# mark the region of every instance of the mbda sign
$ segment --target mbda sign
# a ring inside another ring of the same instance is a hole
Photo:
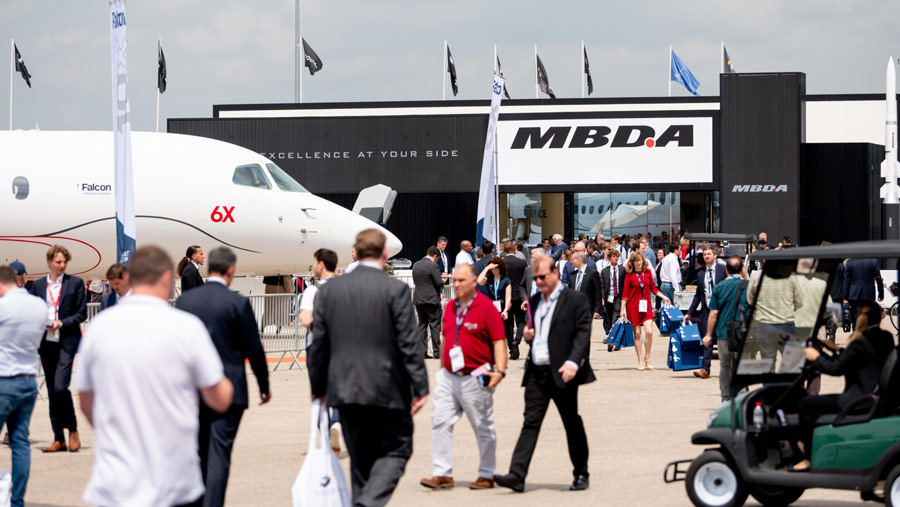
[[[769,185],[734,185],[732,189],[732,193],[749,193],[772,192],[788,192],[788,185]]]
[[[498,129],[498,173],[500,185],[545,185],[549,184],[588,185],[619,184],[704,183],[713,182],[713,126],[711,117],[689,117],[685,118],[607,118],[552,120],[500,121]]]

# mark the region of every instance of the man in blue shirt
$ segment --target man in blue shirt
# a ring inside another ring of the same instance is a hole
[[[703,344],[708,347],[712,344],[713,335],[717,340],[720,366],[719,381],[721,397],[723,402],[729,401],[734,397],[731,388],[731,380],[737,351],[729,350],[727,336],[727,323],[738,318],[740,311],[746,311],[747,307],[746,288],[747,284],[742,282],[746,276],[741,258],[737,256],[729,257],[726,264],[727,278],[714,287],[709,304],[709,312],[706,336],[703,339]]]

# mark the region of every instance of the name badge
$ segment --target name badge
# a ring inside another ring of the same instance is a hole
[[[60,340],[60,334],[59,329],[55,330],[52,331],[48,329],[46,332],[46,340],[47,342],[58,343]]]
[[[493,301],[493,303],[498,312],[502,312],[502,306],[501,301]]]
[[[462,349],[458,346],[455,346],[450,349],[449,354],[450,359],[451,363],[451,369],[454,373],[459,371],[463,369],[465,365],[464,360]]]
[[[607,299],[608,302],[613,303],[615,299],[614,293],[610,292]]]
[[[645,299],[643,299],[639,301],[639,307],[638,309],[639,313],[646,313],[648,310],[648,301]]]

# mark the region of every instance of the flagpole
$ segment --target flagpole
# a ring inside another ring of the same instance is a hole
[[[724,41],[720,41],[721,45],[720,50],[720,74],[721,74],[725,72],[724,64],[725,66],[724,57]]]
[[[157,90],[156,113],[156,132],[159,133],[159,122],[160,100],[160,95],[159,84],[158,82]],[[158,35],[158,60],[161,49],[161,35]]]
[[[497,44],[494,44],[494,51],[493,68],[495,73],[499,73],[499,69],[497,67]]]
[[[585,51],[585,45],[582,39],[581,46],[581,67],[580,72],[581,72],[580,76],[581,84],[581,98],[585,98],[585,80],[584,71],[585,61],[584,57]]]
[[[497,137],[497,130],[495,127],[493,134],[494,139],[493,140],[493,168],[494,184],[495,202],[494,200],[495,208],[495,219],[496,221],[494,229],[496,235],[492,240],[497,244],[500,238],[499,227],[500,222],[499,217],[499,212],[500,208],[499,203],[499,192],[498,163],[497,156],[498,158]]]
[[[537,52],[537,47],[535,43],[534,50],[534,55],[535,77],[536,81],[535,83],[536,99],[539,99],[539,93],[538,74],[537,57],[538,53]]]
[[[302,66],[301,61],[302,53],[301,48],[300,25],[300,17],[299,13],[300,7],[300,0],[296,0],[295,3],[295,102],[298,103],[302,102]]]
[[[445,39],[443,46],[442,61],[442,100],[446,101],[446,85],[447,63],[447,48],[448,44]]]
[[[669,51],[669,60],[668,83],[668,96],[671,97],[671,87],[672,79],[671,81],[672,69],[672,47],[670,44]]]
[[[11,38],[10,52],[11,56],[10,81],[10,93],[9,126],[9,130],[12,131],[13,107],[13,97],[14,79],[15,65],[14,44],[14,40],[15,39]]]
[[[303,102],[302,86],[302,81],[303,69],[305,65],[306,61],[305,56],[305,51],[302,45],[302,37],[300,37],[301,43],[299,50],[300,60],[297,77],[298,77],[298,88],[299,98],[298,102],[301,103]]]

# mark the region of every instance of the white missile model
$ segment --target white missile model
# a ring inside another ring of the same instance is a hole
[[[160,245],[177,263],[189,245],[200,245],[207,253],[216,246],[229,246],[236,254],[238,275],[306,274],[314,263],[312,254],[321,247],[337,251],[340,267],[351,263],[350,250],[359,230],[378,227],[387,235],[389,256],[398,254],[402,246],[398,238],[375,223],[336,204],[313,195],[270,160],[250,150],[217,140],[184,135],[136,132],[132,134],[133,171],[137,245]],[[66,272],[101,278],[116,258],[113,152],[112,132],[0,131],[0,181],[6,189],[0,195],[0,265],[19,260],[25,264],[31,277],[47,273],[46,252],[53,243],[66,246],[74,256]]]
[[[881,177],[887,181],[881,188],[880,195],[884,204],[899,204],[900,188],[897,184],[897,178],[900,173],[900,167],[898,167],[897,148],[897,112],[896,89],[896,78],[894,60],[891,55],[888,62],[886,74],[886,106],[885,129],[885,159],[881,165]]]

